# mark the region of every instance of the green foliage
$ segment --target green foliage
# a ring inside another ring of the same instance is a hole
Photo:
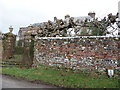
[[[7,44],[8,35],[4,34],[3,38],[2,39],[3,46],[3,50],[7,49],[5,48],[8,47]]]
[[[16,67],[8,68],[10,67],[5,68],[4,67],[2,73],[4,74],[8,74],[16,76],[14,77],[19,77],[24,78],[31,81],[36,80],[36,81],[38,80],[49,83],[60,86],[68,87],[73,88],[118,88],[118,81],[117,77],[109,78],[105,75],[102,75],[102,76],[86,73],[84,73],[80,71],[74,72],[71,70],[67,70],[64,68],[60,68],[48,66],[40,65],[40,66],[36,68],[24,69],[23,69]]]
[[[5,61],[14,62],[18,63],[21,62],[22,56],[23,55],[19,55],[15,54],[14,57],[8,60],[6,59],[7,60],[2,60]]]
[[[23,54],[23,47],[19,46],[16,46],[15,48],[15,52],[14,53],[18,55],[21,54],[19,55]]]
[[[92,30],[92,34],[90,35],[95,36],[102,36],[104,32],[99,29],[101,28],[99,28],[95,26],[94,26],[93,22],[88,22],[89,27],[90,25],[89,29]]]
[[[23,40],[18,40],[17,42],[17,46],[23,47],[22,46],[22,44]]]
[[[102,36],[103,34],[103,33],[100,29],[95,27],[91,27],[90,29],[94,30],[92,32],[92,36]]]
[[[34,40],[32,39],[25,38],[23,52],[23,57],[22,61],[23,67],[30,68],[33,62],[34,54]]]
[[[31,39],[30,48],[30,55],[32,60],[33,60],[34,54],[34,41],[35,40]]]

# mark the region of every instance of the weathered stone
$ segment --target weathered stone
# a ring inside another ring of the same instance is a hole
[[[34,35],[33,37],[31,33],[26,33],[24,36],[24,51],[23,55],[22,62],[23,67],[27,67],[27,68],[31,67],[33,63],[34,53]],[[35,47],[35,49],[36,49],[36,48]],[[38,56],[39,56],[39,55],[38,54]],[[34,62],[35,64],[35,61]],[[34,66],[34,65],[33,64],[33,66]]]
[[[15,35],[12,33],[13,29],[11,26],[10,29],[9,27],[10,32],[4,34],[3,37],[3,42],[2,40],[3,44],[2,42],[3,46],[3,60],[12,58],[14,54],[15,43],[16,39],[16,35]]]
[[[37,42],[35,42],[35,46],[34,59],[38,62],[36,63],[42,64],[46,64],[54,66],[61,66],[76,69],[81,69],[96,70],[96,66],[97,67],[97,71],[103,71],[108,68],[105,68],[109,66],[110,66],[114,68],[114,69],[117,68],[118,62],[118,52],[117,48],[116,43],[120,42],[113,37],[105,37],[103,41],[103,37],[97,37],[97,40],[96,37],[88,37],[90,38],[84,37],[78,37],[74,38],[74,37],[69,38],[65,37],[62,37],[62,40],[61,37],[51,38],[38,38],[37,36]],[[105,41],[110,41],[110,43],[109,43]],[[108,48],[109,46],[110,48],[109,50]],[[103,48],[106,47],[108,47],[107,48]],[[46,44],[47,43],[49,44]]]

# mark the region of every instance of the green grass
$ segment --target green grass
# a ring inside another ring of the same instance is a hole
[[[62,68],[60,69],[53,67],[41,65],[40,66],[36,68],[24,69],[17,67],[5,67],[2,69],[2,73],[4,74],[8,74],[13,75],[16,77],[24,78],[31,81],[38,80],[49,83],[60,86],[68,87],[73,88],[118,88],[118,81],[117,77],[109,78],[105,75],[99,75],[92,73],[93,74],[89,73],[84,73],[80,71],[73,72],[72,70],[66,71],[66,69]]]
[[[99,74],[99,75],[93,72],[89,72],[85,73],[81,71],[75,71],[75,72],[71,70],[68,70],[64,68],[50,67],[52,66],[39,65],[39,67],[35,68],[28,68],[30,69],[21,68],[17,65],[13,65],[9,67],[4,67],[2,68],[2,72],[3,74],[7,74],[12,75],[19,78],[24,78],[28,80],[32,81],[36,80],[56,85],[65,87],[74,88],[118,88],[119,84],[118,86],[118,81],[117,77],[109,78],[104,74]],[[14,61],[19,63],[20,62],[22,58],[21,59],[21,55],[15,55],[14,58],[9,59],[8,61]]]

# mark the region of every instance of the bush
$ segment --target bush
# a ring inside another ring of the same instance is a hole
[[[18,54],[23,54],[23,47],[19,46],[16,46],[15,48],[15,52],[13,53]]]

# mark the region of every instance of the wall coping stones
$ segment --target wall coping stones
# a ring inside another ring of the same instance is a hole
[[[82,36],[70,37],[43,37],[35,36],[35,39],[69,39],[82,38],[112,38],[119,39],[120,37],[120,36]]]

